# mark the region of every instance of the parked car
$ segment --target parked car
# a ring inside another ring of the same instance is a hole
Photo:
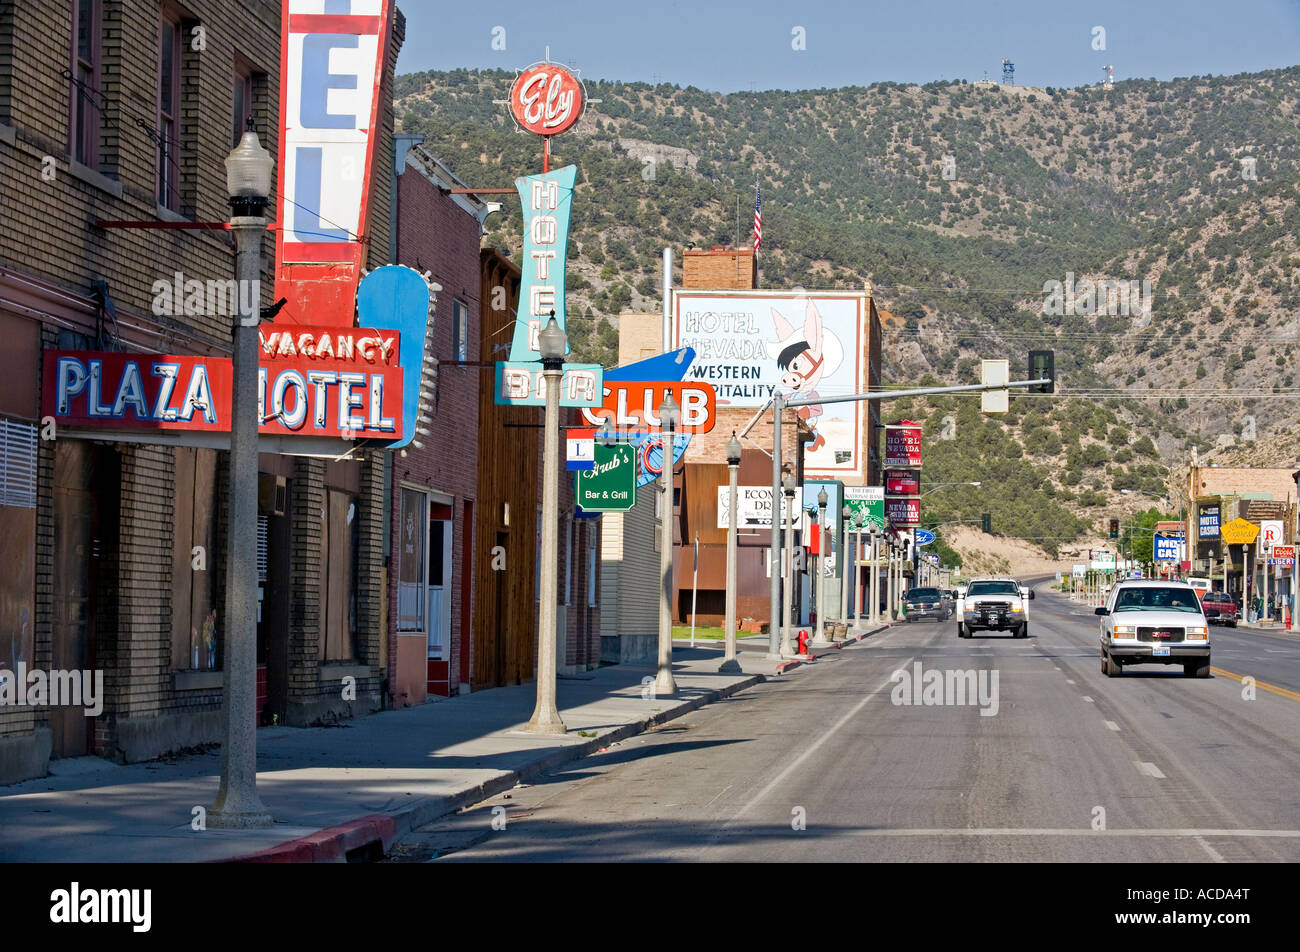
[[[1124,667],[1140,663],[1181,664],[1187,677],[1209,678],[1211,651],[1207,621],[1196,589],[1183,582],[1133,580],[1116,583],[1105,605],[1094,610],[1100,618],[1101,671],[1109,677],[1119,677]]]
[[[1212,592],[1201,593],[1200,598],[1202,610],[1210,624],[1220,623],[1230,627],[1236,627],[1239,616],[1238,606],[1229,595],[1223,592]]]
[[[931,617],[941,622],[947,620],[952,614],[940,589],[927,587],[909,589],[904,596],[905,621],[909,623],[918,618]]]

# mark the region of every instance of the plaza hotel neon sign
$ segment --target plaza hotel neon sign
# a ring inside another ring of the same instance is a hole
[[[302,435],[391,441],[402,436],[402,369],[399,364],[399,334],[393,330],[324,328],[267,324],[258,329],[261,347],[258,388],[260,433],[270,435]],[[228,358],[51,350],[44,353],[44,408],[61,425],[131,430],[148,429],[160,430],[229,431],[233,369]]]
[[[282,4],[280,110],[275,296],[287,299],[273,323],[260,326],[259,434],[267,436],[373,439],[394,447],[408,442],[422,360],[428,303],[427,284],[397,267],[380,268],[361,281],[368,199],[392,0],[287,0]],[[69,428],[119,431],[124,439],[139,438],[140,431],[230,432],[233,372],[230,358],[50,349],[44,355],[42,414]]]

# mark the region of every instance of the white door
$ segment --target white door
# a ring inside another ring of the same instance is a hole
[[[428,602],[428,658],[443,658],[449,635],[451,614],[451,569],[453,524],[450,518],[441,517],[450,512],[450,506],[434,504],[431,508],[429,527],[427,590]]]

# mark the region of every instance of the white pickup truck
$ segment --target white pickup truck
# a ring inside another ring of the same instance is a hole
[[[1023,586],[1013,579],[986,578],[971,580],[959,594],[956,613],[958,617],[958,637],[971,638],[971,633],[978,630],[1012,631],[1015,637],[1027,637],[1028,602],[1034,598],[1033,590]]]

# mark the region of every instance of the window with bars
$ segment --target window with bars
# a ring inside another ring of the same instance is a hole
[[[0,505],[24,509],[34,509],[36,504],[37,438],[37,429],[35,425],[0,417]]]

